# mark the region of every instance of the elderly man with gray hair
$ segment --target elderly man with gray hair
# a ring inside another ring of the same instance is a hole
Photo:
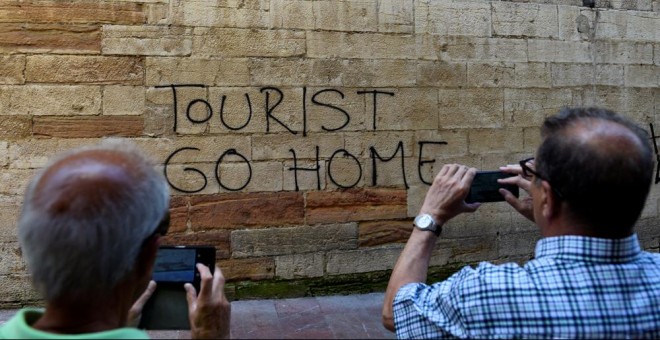
[[[18,226],[19,241],[35,286],[43,295],[46,301],[46,310],[26,308],[20,311],[9,321],[0,327],[0,338],[149,338],[145,332],[127,326],[130,320],[138,315],[155,286],[150,280],[161,236],[166,233],[169,222],[169,190],[165,180],[133,145],[123,141],[107,140],[97,146],[73,150],[53,159],[28,185]],[[199,296],[192,285],[186,283],[192,337],[197,338],[227,338],[229,334],[230,306],[224,295],[224,279],[218,267],[213,275],[205,265],[197,264],[202,278]],[[136,300],[146,287],[146,292]]]

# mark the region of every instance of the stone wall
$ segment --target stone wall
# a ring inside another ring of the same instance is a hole
[[[178,0],[72,1],[0,0],[0,305],[25,304],[38,298],[31,289],[16,239],[16,223],[26,182],[54,153],[111,135],[133,139],[161,165],[172,187],[172,224],[169,244],[213,244],[218,248],[217,259],[231,283],[228,288],[234,297],[283,296],[381,289],[409,233],[427,186],[442,164],[457,162],[488,170],[532,155],[539,142],[539,124],[563,106],[598,105],[617,110],[649,128],[660,116],[660,0],[431,1],[427,0]],[[446,225],[433,260],[433,272],[442,277],[460,265],[484,260],[519,261],[530,257],[539,232],[503,203],[483,205],[477,213],[460,217]],[[659,248],[658,185],[654,185],[638,229],[645,248]]]

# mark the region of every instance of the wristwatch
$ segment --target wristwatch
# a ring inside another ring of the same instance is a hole
[[[433,232],[438,237],[441,231],[441,226],[437,224],[431,215],[427,214],[420,214],[415,218],[414,222],[414,226],[421,230]]]

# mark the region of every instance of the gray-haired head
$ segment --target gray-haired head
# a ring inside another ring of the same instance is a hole
[[[110,290],[133,269],[144,240],[153,234],[169,207],[169,190],[164,178],[132,143],[120,140],[106,140],[95,146],[75,149],[56,157],[32,179],[27,188],[22,211],[18,224],[18,237],[34,283],[48,301],[60,298],[83,298],[92,294]]]

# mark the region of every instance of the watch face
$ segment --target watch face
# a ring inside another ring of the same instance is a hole
[[[421,229],[432,229],[434,222],[431,216],[429,215],[422,215],[417,218],[416,219],[416,225]]]

